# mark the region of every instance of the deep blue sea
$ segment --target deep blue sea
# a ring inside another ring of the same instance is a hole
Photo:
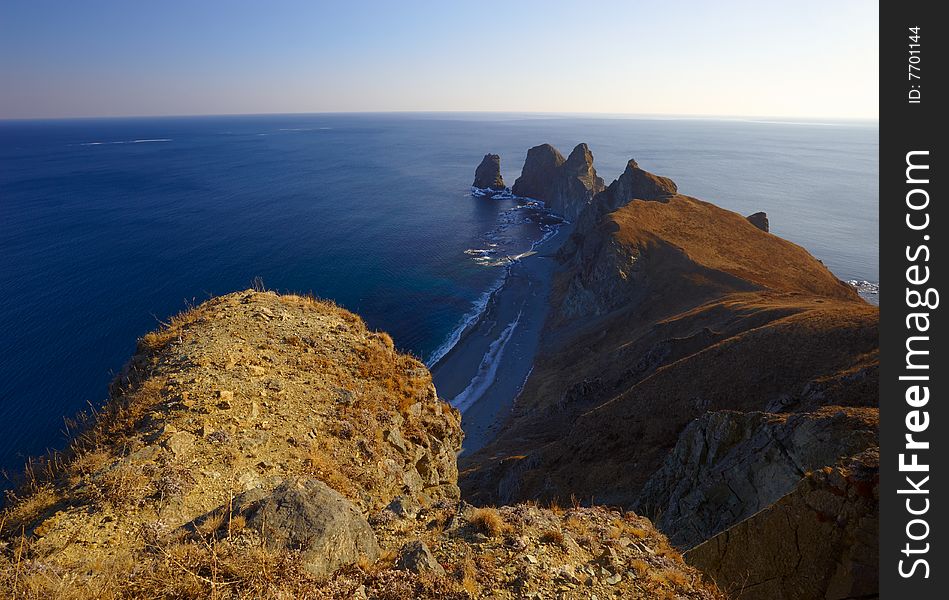
[[[578,141],[590,144],[599,174],[609,183],[632,157],[645,169],[674,179],[682,192],[746,214],[764,209],[775,233],[803,245],[843,279],[878,281],[878,126],[874,123],[800,123],[726,120],[601,118],[510,115],[390,115],[248,116],[0,122],[0,468],[17,469],[25,456],[63,445],[63,417],[105,400],[107,383],[133,353],[137,337],[158,326],[160,320],[212,295],[248,288],[257,276],[271,290],[315,293],[361,314],[370,326],[389,331],[400,348],[431,360],[504,273],[497,261],[480,259],[476,250],[491,249],[499,255],[521,252],[543,232],[520,216],[513,201],[471,197],[469,189],[475,168],[486,152],[500,153],[505,181],[513,185],[529,146],[550,141],[566,155]]]

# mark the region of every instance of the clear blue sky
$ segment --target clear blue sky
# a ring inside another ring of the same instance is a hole
[[[293,0],[0,0],[0,118],[348,111],[509,111],[877,118],[878,84],[878,2],[867,0],[723,1],[678,0],[578,2],[508,0],[388,2]]]

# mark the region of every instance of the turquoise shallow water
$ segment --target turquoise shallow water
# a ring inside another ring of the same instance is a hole
[[[491,248],[499,255],[520,253],[543,232],[506,202],[469,196],[474,168],[485,152],[501,153],[504,178],[512,184],[529,146],[548,141],[567,153],[579,141],[590,143],[599,173],[609,183],[632,157],[645,169],[674,178],[681,191],[746,214],[764,209],[769,215],[773,232],[805,246],[843,279],[878,280],[877,125],[856,123],[797,123],[438,114],[434,115],[304,115],[0,122],[0,348],[0,468],[17,468],[24,456],[61,445],[63,417],[104,400],[108,381],[133,352],[136,337],[155,327],[159,320],[211,295],[249,287],[256,276],[270,289],[316,293],[361,313],[370,326],[390,331],[400,348],[430,359],[497,282],[504,268],[472,251]]]

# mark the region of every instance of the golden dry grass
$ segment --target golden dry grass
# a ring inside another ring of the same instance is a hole
[[[741,215],[702,201],[679,195],[667,203],[653,202],[632,202],[607,217],[620,227],[615,236],[624,244],[630,246],[661,243],[681,249],[691,261],[707,268],[728,273],[772,290],[803,292],[852,301],[860,301],[855,291],[842,283],[821,263],[800,246],[760,230]],[[723,232],[728,234],[728,244],[723,243]],[[689,272],[676,272],[676,276],[688,276]]]
[[[544,544],[558,546],[563,546],[565,540],[564,535],[559,529],[547,529],[540,534],[539,541]]]
[[[637,575],[641,577],[647,573],[651,569],[648,563],[641,559],[634,559],[629,565]]]
[[[469,521],[484,534],[493,537],[499,536],[508,531],[509,526],[497,510],[497,509],[489,507],[474,509]]]
[[[457,575],[462,589],[473,597],[478,597],[480,593],[481,589],[477,576],[477,568],[474,561],[470,556],[466,556],[458,570]]]
[[[263,598],[290,598],[311,596],[319,583],[306,573],[296,553],[270,550],[262,546],[243,547],[227,540],[211,542],[206,539],[151,546],[147,554],[117,551],[112,555],[84,565],[84,569],[65,571],[47,568],[38,560],[21,560],[11,563],[4,555],[0,555],[0,589],[5,590],[4,596],[13,599],[59,600],[138,599],[173,598],[192,599],[248,597]]]
[[[654,574],[652,579],[662,585],[677,588],[686,586],[690,584],[690,582],[687,576],[679,570],[671,569],[663,569]]]

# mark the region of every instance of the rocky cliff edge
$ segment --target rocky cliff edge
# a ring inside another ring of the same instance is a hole
[[[397,352],[387,334],[369,331],[358,317],[332,304],[303,297],[248,291],[212,299],[140,339],[137,353],[112,386],[110,402],[81,425],[67,451],[32,463],[23,486],[8,498],[0,520],[0,588],[12,598],[607,598],[721,598],[644,517],[614,509],[525,505],[475,508],[458,499],[456,456],[462,439],[458,412],[438,398],[427,369],[416,359]]]

